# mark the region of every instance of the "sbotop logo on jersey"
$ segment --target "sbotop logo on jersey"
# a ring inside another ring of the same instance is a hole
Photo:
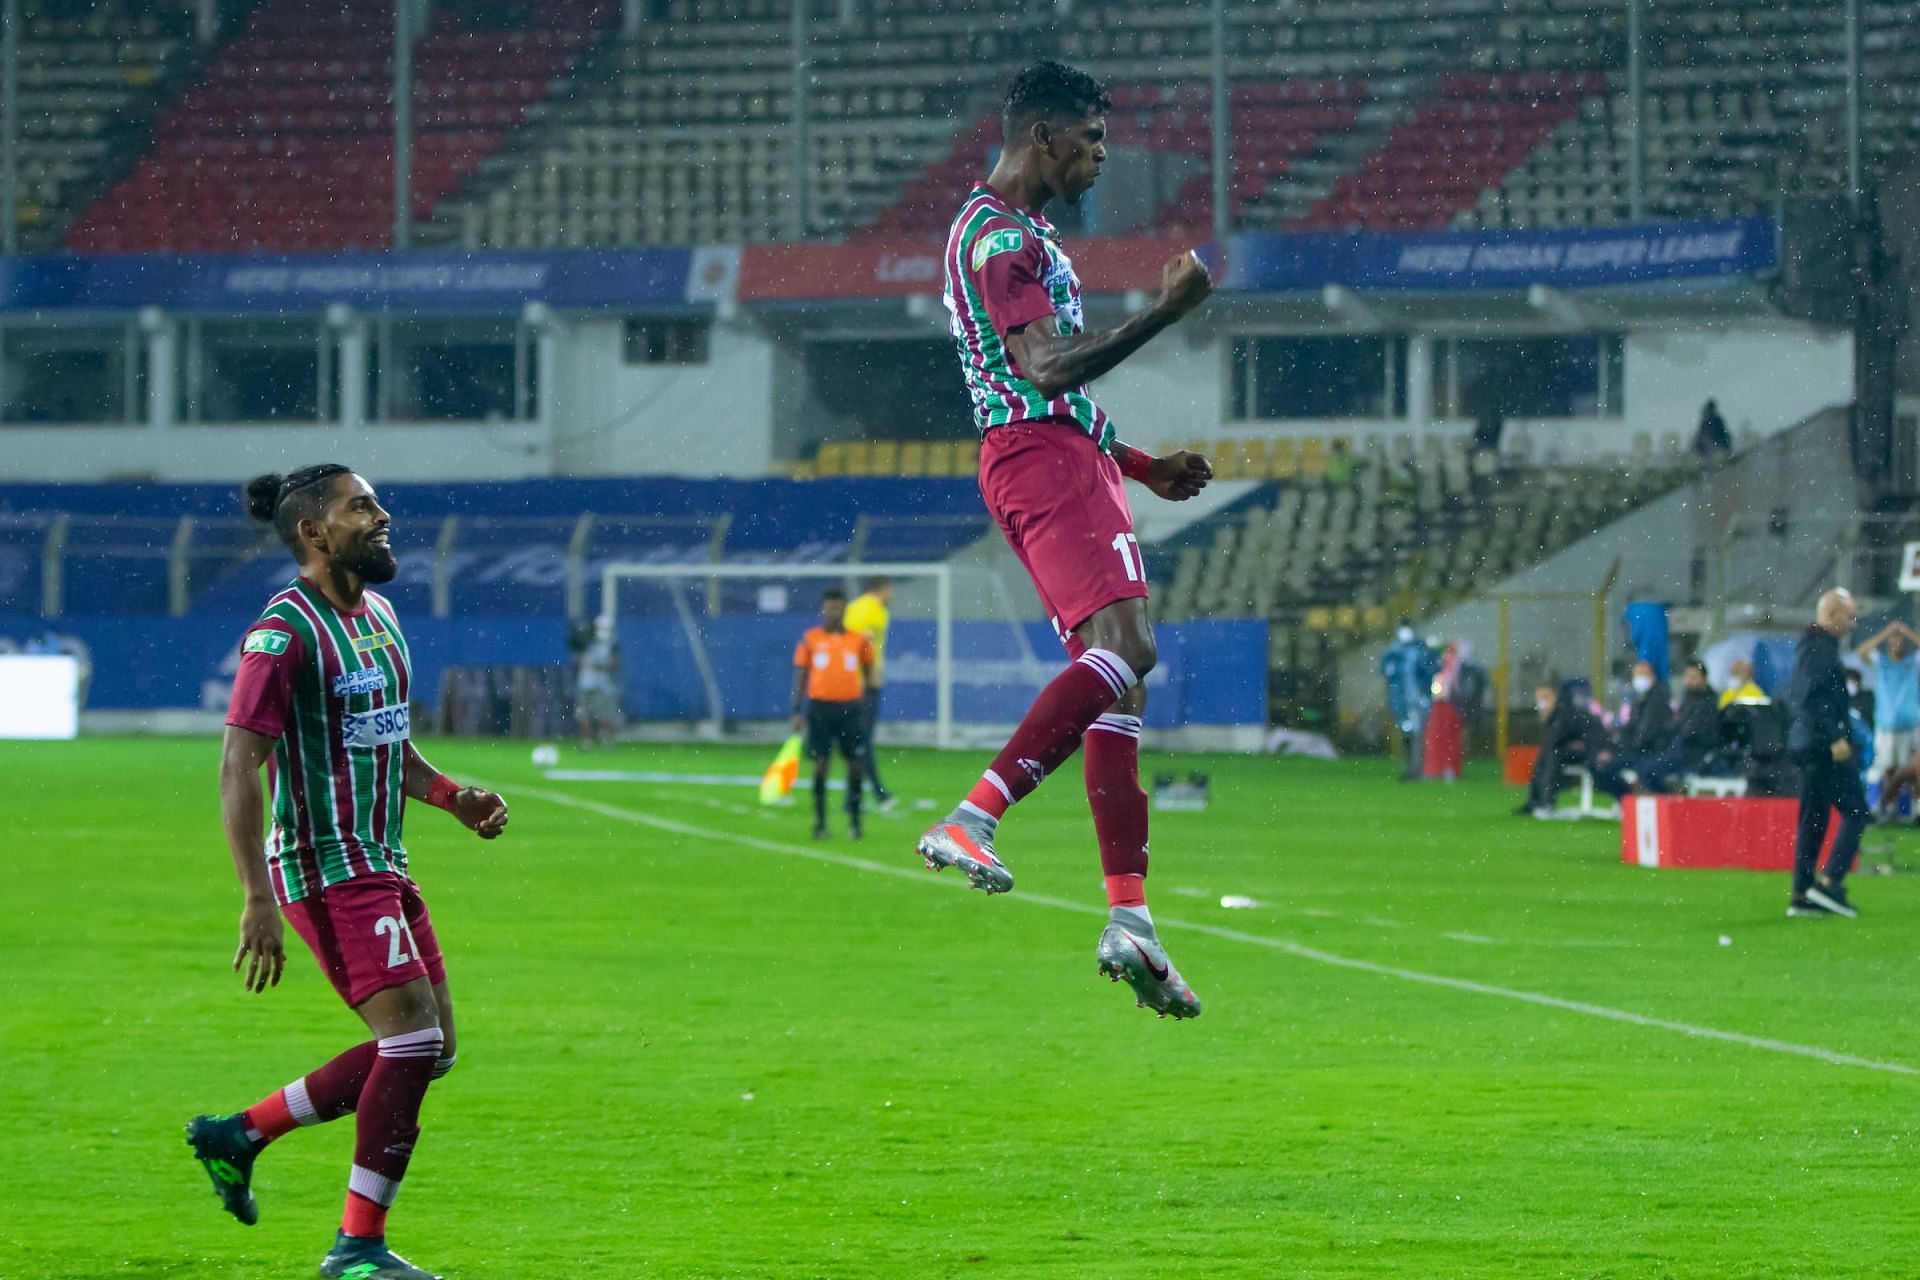
[[[378,668],[364,668],[359,670],[341,673],[333,677],[331,687],[335,696],[342,697],[380,692],[387,688],[388,681],[383,671]]]
[[[1061,326],[1069,332],[1079,332],[1083,326],[1083,304],[1078,294],[1070,260],[1055,249],[1043,279],[1043,284],[1049,291],[1057,318]]]
[[[356,653],[363,654],[379,648],[391,646],[393,642],[392,636],[384,630],[378,630],[369,634],[352,636],[352,647]]]
[[[364,713],[345,713],[341,719],[342,741],[344,746],[355,749],[369,749],[406,740],[410,735],[410,707],[403,704]]]

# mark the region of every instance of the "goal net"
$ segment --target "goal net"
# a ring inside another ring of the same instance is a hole
[[[805,630],[819,622],[823,591],[839,586],[851,601],[877,576],[892,583],[880,738],[950,747],[966,745],[1018,720],[1038,689],[1058,671],[1065,658],[1043,622],[1028,622],[1036,610],[1021,610],[997,574],[941,562],[830,564],[607,564],[601,574],[600,616],[613,619],[621,666],[622,710],[630,729],[759,740],[784,734],[794,686],[794,652]]]

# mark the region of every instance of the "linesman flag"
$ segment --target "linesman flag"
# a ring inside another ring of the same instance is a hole
[[[764,805],[777,805],[788,801],[797,779],[802,742],[801,735],[795,734],[786,740],[762,778],[760,785],[760,802]]]

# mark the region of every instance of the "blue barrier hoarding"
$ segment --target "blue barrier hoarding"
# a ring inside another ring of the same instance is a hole
[[[29,615],[0,615],[0,636],[19,644],[49,632],[84,646],[92,671],[89,710],[224,709],[250,614],[208,614],[182,618],[105,614],[46,620]],[[1160,661],[1148,679],[1148,727],[1265,724],[1267,629],[1263,620],[1222,620],[1157,627]],[[1064,652],[1046,624],[1028,623],[1018,633],[1006,622],[961,621],[954,624],[955,716],[965,723],[1017,722],[1039,689],[1066,665]],[[441,671],[451,666],[556,664],[569,661],[567,620],[559,616],[430,618],[402,616],[415,666],[415,705],[427,710],[437,705]],[[778,720],[786,716],[792,687],[794,646],[812,619],[796,615],[738,615],[706,619],[700,630],[723,693],[725,715],[739,720]],[[620,629],[627,713],[634,720],[695,720],[709,713],[705,686],[683,630],[671,617],[622,618]],[[890,632],[886,715],[898,721],[928,721],[934,717],[936,674],[934,623],[902,621]]]

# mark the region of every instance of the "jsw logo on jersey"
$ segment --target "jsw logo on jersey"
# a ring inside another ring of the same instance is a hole
[[[356,749],[368,749],[407,740],[410,735],[410,710],[408,705],[402,704],[365,713],[346,713],[341,717],[343,746]]]
[[[387,679],[384,672],[378,668],[370,667],[335,675],[332,680],[332,690],[335,696],[341,697],[378,692],[387,688]]]

